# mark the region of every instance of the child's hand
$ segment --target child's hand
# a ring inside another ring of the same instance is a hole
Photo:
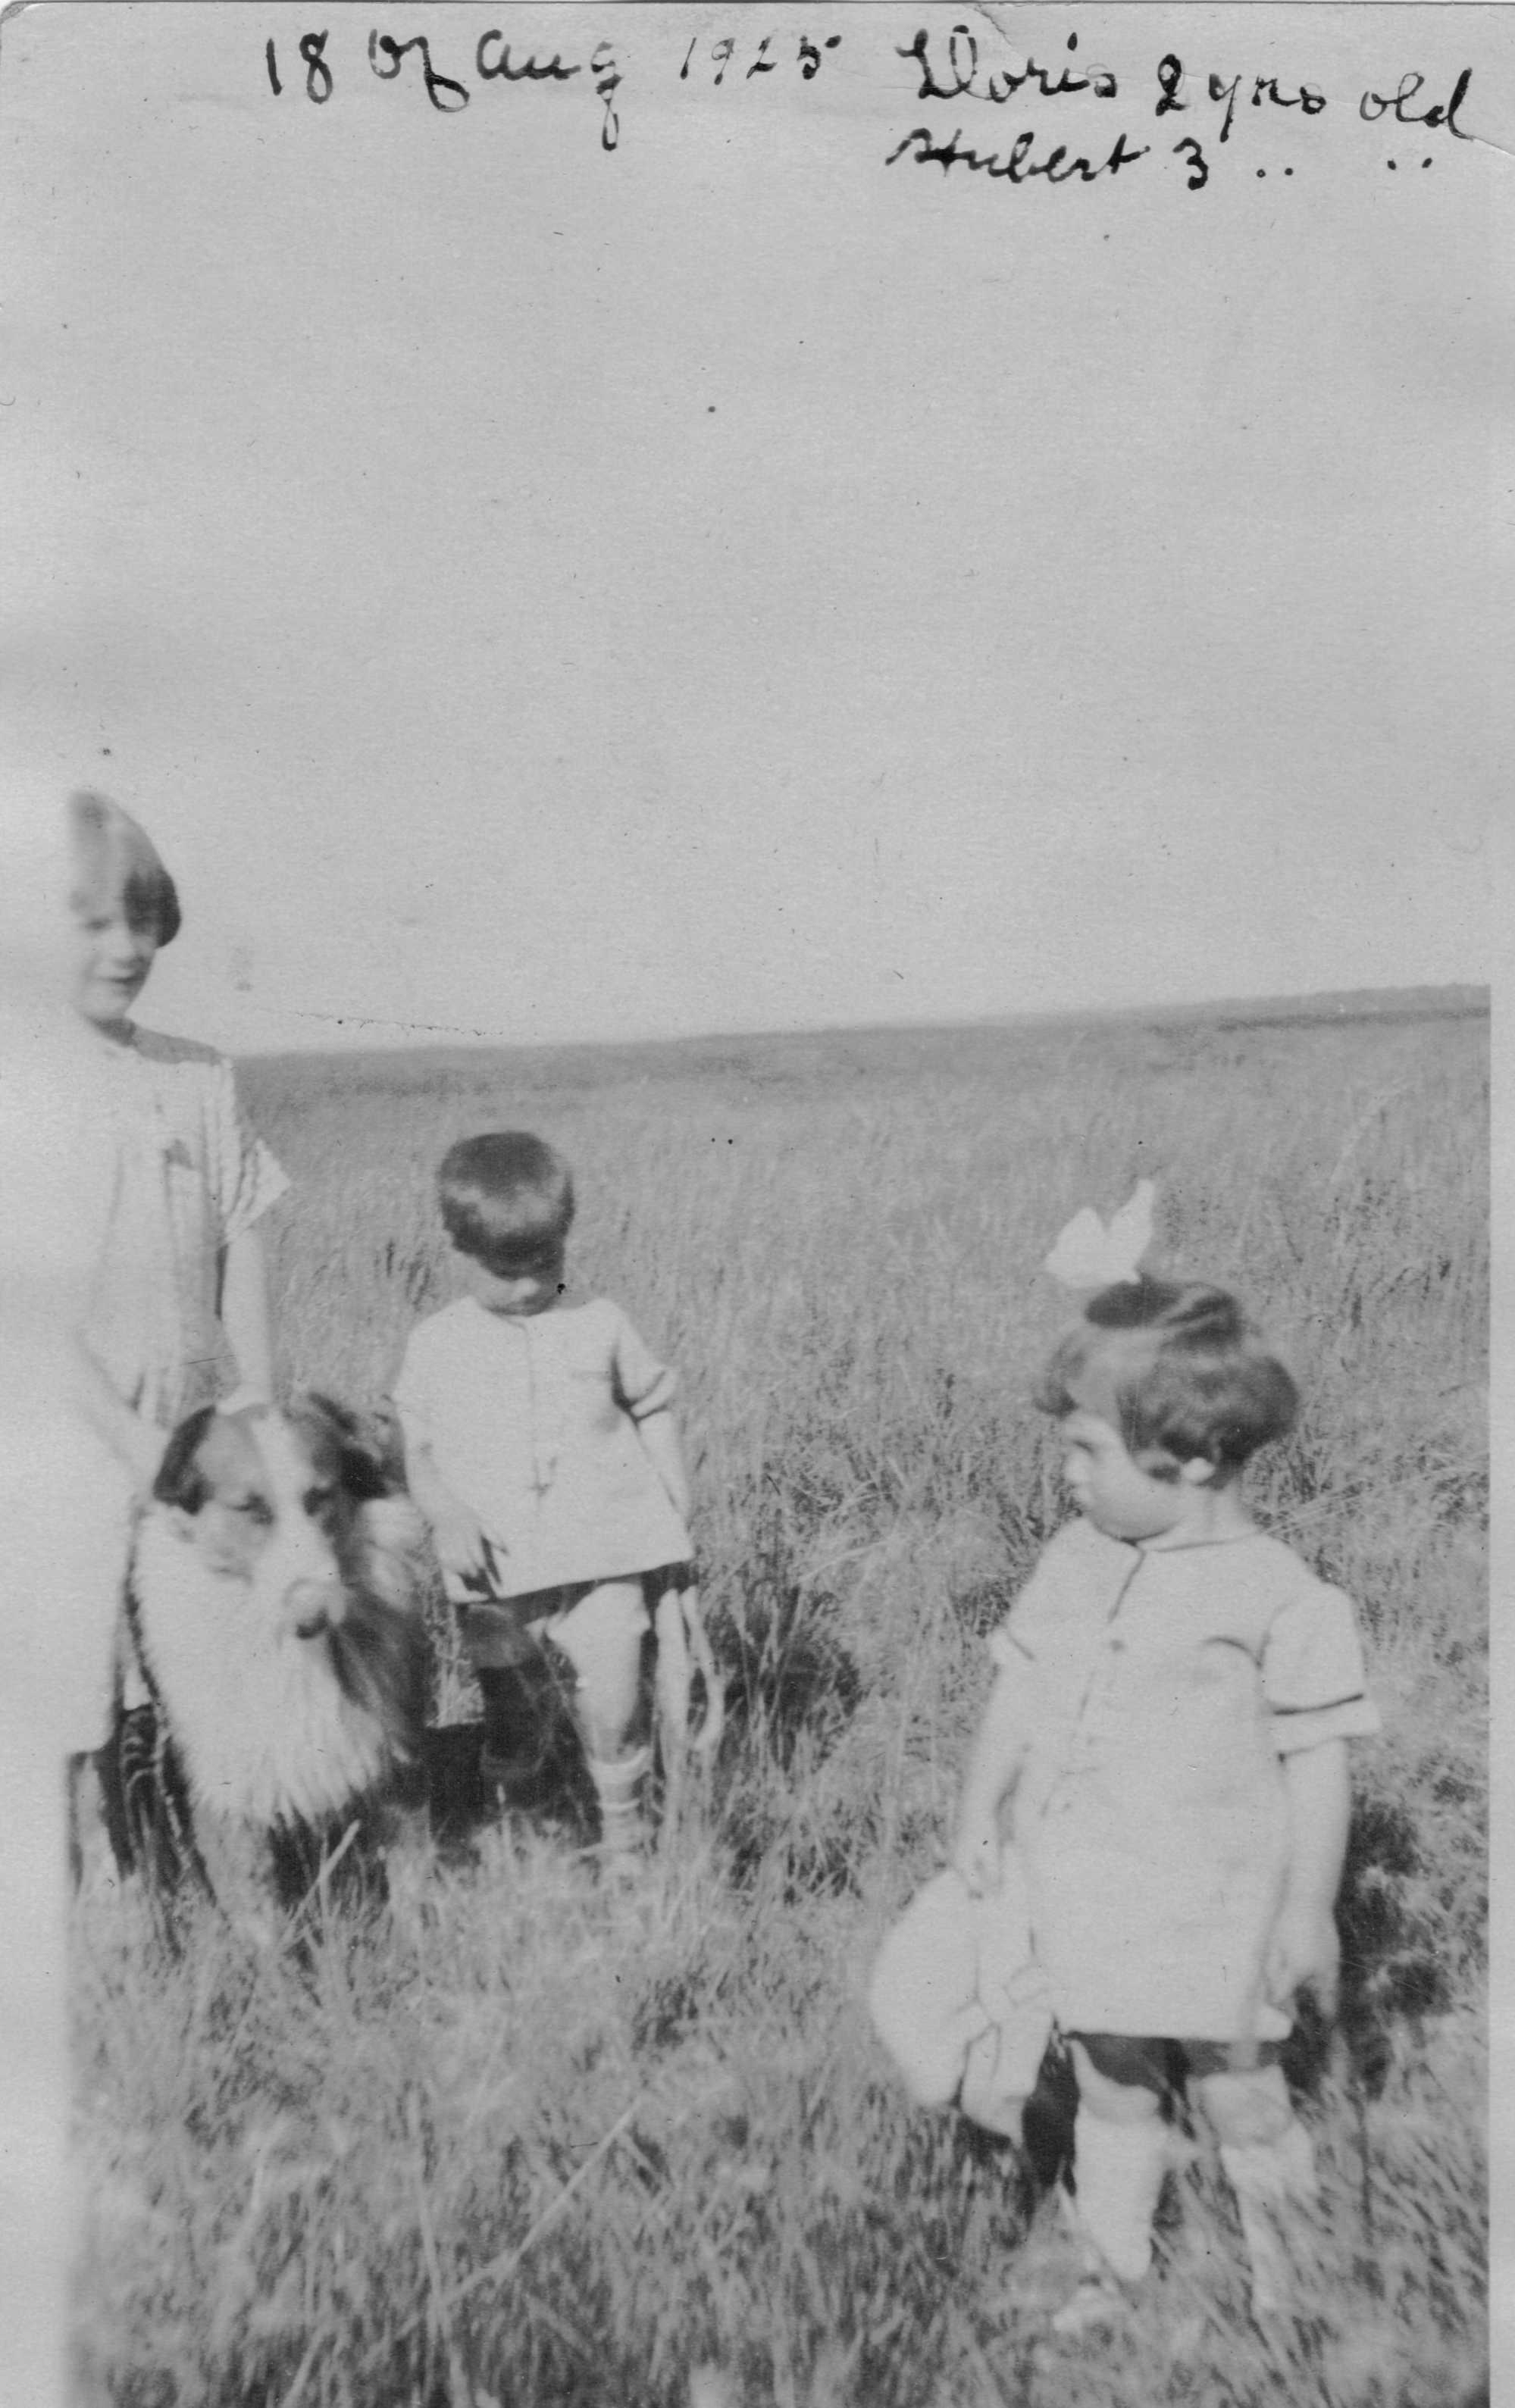
[[[1270,1940],[1264,1964],[1264,1984],[1271,2001],[1283,2008],[1301,1986],[1314,1988],[1323,2014],[1328,2019],[1335,2014],[1339,1985],[1340,1943],[1335,1918],[1330,1909],[1312,1899],[1286,1899]]]
[[[961,1816],[950,1850],[950,1863],[973,1896],[981,1897],[991,1895],[999,1886],[1001,1871],[1001,1842],[996,1817]]]
[[[436,1499],[430,1521],[434,1548],[444,1574],[462,1583],[477,1582],[488,1572],[488,1546],[482,1525],[470,1508],[456,1498]]]

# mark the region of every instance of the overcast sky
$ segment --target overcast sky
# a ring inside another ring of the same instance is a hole
[[[1482,978],[1496,657],[1491,563],[1495,414],[1511,390],[1509,155],[1487,142],[1361,118],[1358,96],[1421,71],[1423,109],[1472,64],[1463,130],[1515,125],[1515,27],[1505,10],[1008,9],[974,14],[984,67],[1101,61],[1118,78],[1117,99],[920,101],[919,66],[894,54],[926,22],[942,59],[953,9],[512,8],[33,7],[0,36],[0,296],[12,338],[0,381],[7,801],[34,815],[89,781],[140,811],[180,879],[187,924],[155,973],[142,1016],[238,1049],[467,1037],[526,1040],[891,1020]],[[1104,161],[1119,131],[1148,156],[1089,184],[1010,181],[887,155],[918,124],[1004,157],[1023,128]],[[393,83],[369,71],[368,27],[428,39],[469,107],[431,108],[412,53]],[[1208,71],[1323,90],[1321,112],[1241,106],[1223,149]],[[487,29],[582,72],[559,84],[479,80],[474,50]],[[589,55],[613,36],[619,146],[605,150]],[[295,45],[326,24],[332,98],[312,106]],[[1187,111],[1152,114],[1164,51],[1196,74]],[[1191,194],[1180,137],[1201,142],[1210,182]],[[799,36],[843,37],[802,79]],[[718,90],[709,43],[728,31],[738,50]],[[774,72],[746,75],[768,30]]]

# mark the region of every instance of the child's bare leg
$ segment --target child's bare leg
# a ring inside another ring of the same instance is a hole
[[[641,1682],[642,1641],[649,1625],[640,1580],[633,1579],[598,1584],[550,1628],[553,1640],[572,1664],[577,1679],[577,1698],[586,1743],[593,1756],[613,1763],[631,1750],[642,1701]]]
[[[1150,2266],[1152,2224],[1168,2160],[1168,2143],[1160,2093],[1140,2082],[1117,2082],[1095,2067],[1086,2047],[1075,2039],[1070,2044],[1080,2094],[1075,2127],[1075,2169],[1079,2223],[1115,2275],[1131,2284],[1141,2280]]]
[[[1274,2065],[1241,2072],[1217,2071],[1194,2080],[1190,2087],[1218,2138],[1222,2164],[1234,2193],[1250,2267],[1252,2305],[1258,2315],[1276,2314],[1286,2307],[1293,2286],[1285,2235],[1293,2214],[1315,2203],[1317,2193],[1313,2151],[1308,2134],[1295,2115],[1282,2070]]]
[[[642,1652],[648,1621],[640,1578],[599,1584],[552,1627],[552,1639],[572,1665],[576,1677],[576,1699],[590,1772],[597,1791],[606,1851],[613,1856],[634,1852],[642,1836],[641,1797],[650,1760],[650,1748],[637,1738],[642,1701]]]

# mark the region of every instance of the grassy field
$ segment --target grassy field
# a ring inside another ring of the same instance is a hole
[[[570,1292],[612,1294],[682,1371],[704,1589],[731,1700],[728,1736],[700,1798],[642,1888],[613,1895],[544,1837],[491,1833],[476,1864],[418,1869],[382,1925],[326,1928],[310,1960],[255,1958],[207,1918],[176,1965],[147,1948],[136,1904],[84,1898],[76,1935],[79,2143],[92,2221],[77,2306],[80,2400],[156,2408],[1155,2408],[1168,2402],[1432,2408],[1479,2398],[1484,2350],[1486,1021],[1464,1015],[891,1032],[554,1053],[296,1059],[247,1066],[248,1106],[297,1183],[274,1236],[283,1372],[367,1406],[384,1394],[411,1321],[452,1293],[429,1180],[447,1141],[489,1125],[534,1127],[567,1152],[581,1193]],[[1118,1204],[1143,1172],[1162,1182],[1162,1264],[1235,1283],[1292,1356],[1307,1402],[1298,1431],[1255,1468],[1259,1517],[1359,1600],[1386,1735],[1363,1748],[1344,1922],[1349,1963],[1341,2032],[1303,2035],[1297,2059],[1329,2205],[1287,2330],[1251,2326],[1229,2200],[1204,2148],[1176,2183],[1151,2295],[1121,2338],[1048,2346],[1046,2313],[1069,2276],[1055,2209],[1008,2153],[907,2106],[891,2086],[857,2000],[881,1928],[938,1858],[992,1627],[1061,1513],[1050,1439],[1026,1391],[1062,1312],[1038,1264],[1073,1209]]]

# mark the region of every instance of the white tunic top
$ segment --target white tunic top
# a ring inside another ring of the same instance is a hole
[[[426,1444],[441,1480],[476,1515],[496,1553],[499,1595],[512,1598],[573,1584],[609,1580],[683,1562],[690,1554],[689,1536],[640,1440],[636,1425],[671,1403],[675,1376],[654,1357],[618,1306],[606,1299],[526,1317],[494,1314],[465,1297],[419,1325],[411,1334],[393,1398],[408,1441]]]
[[[1189,1546],[1139,1546],[1112,1539],[1080,1518],[1058,1532],[990,1646],[996,1661],[1026,1677],[1030,1754],[1015,1795],[1015,1832],[1030,1875],[1037,1951],[1050,1976],[1055,2012],[1065,2029],[1226,2041],[1258,2036],[1262,1962],[1286,1870],[1287,1804],[1280,1757],[1328,1740],[1376,1732],[1351,1604],[1277,1541],[1255,1530]]]

